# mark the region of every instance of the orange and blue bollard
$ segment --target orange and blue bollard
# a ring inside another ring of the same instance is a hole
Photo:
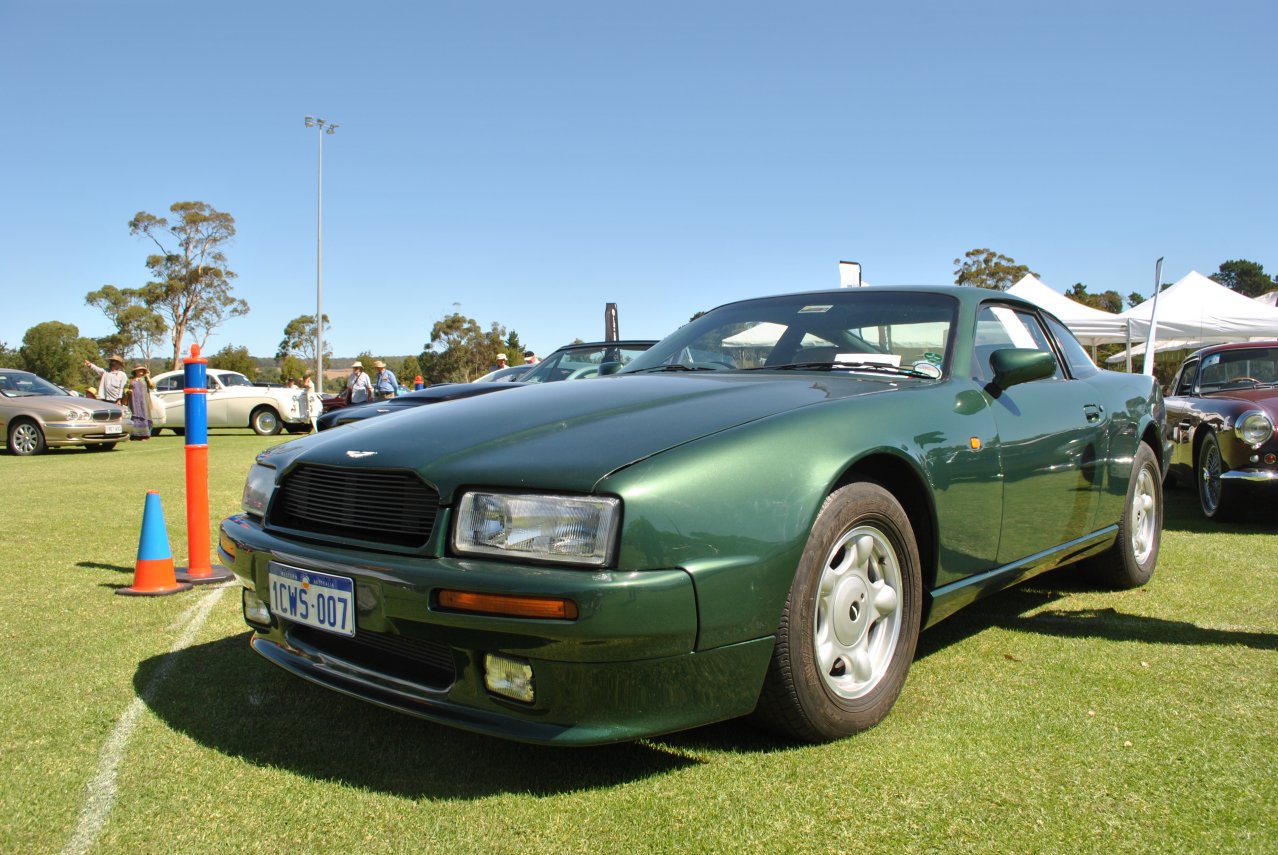
[[[185,442],[188,543],[188,567],[177,569],[177,579],[191,584],[204,584],[220,582],[230,579],[233,574],[224,567],[213,568],[210,561],[211,548],[208,491],[207,377],[207,360],[201,357],[199,345],[192,344],[190,357],[184,359]]]

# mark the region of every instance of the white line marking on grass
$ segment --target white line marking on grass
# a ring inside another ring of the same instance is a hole
[[[176,658],[174,654],[190,646],[212,609],[230,585],[223,585],[214,589],[194,606],[184,612],[182,616],[191,615],[185,630],[170,649],[149,682],[125,709],[103,747],[97,771],[87,786],[88,795],[80,814],[75,834],[63,851],[63,855],[84,855],[95,842],[103,829],[116,797],[116,781],[118,768],[124,756],[128,743],[147,702],[175,666]]]

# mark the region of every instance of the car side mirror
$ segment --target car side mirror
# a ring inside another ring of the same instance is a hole
[[[623,363],[614,361],[612,362],[602,362],[599,367],[598,376],[606,376],[618,373],[623,366]]]
[[[1027,348],[1005,348],[993,352],[990,357],[990,364],[994,374],[993,383],[1001,389],[1005,390],[1015,385],[1049,377],[1053,375],[1056,369],[1056,360],[1051,352]]]

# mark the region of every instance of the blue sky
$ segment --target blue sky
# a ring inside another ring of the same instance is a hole
[[[216,4],[0,0],[0,296],[0,340],[17,347],[30,325],[60,319],[95,337],[112,331],[83,295],[106,284],[133,288],[145,282],[148,244],[128,234],[127,222],[140,209],[161,215],[178,200],[202,200],[235,216],[239,234],[226,252],[251,313],[222,327],[208,348],[246,345],[254,355],[272,356],[289,319],[315,311],[316,134],[302,122],[311,113],[340,123],[324,150],[324,304],[338,356],[419,353],[435,321],[456,308],[486,326],[496,320],[543,354],[570,340],[602,337],[604,303],[616,301],[625,337],[662,337],[698,311],[740,297],[838,286],[837,261],[858,260],[872,283],[952,283],[955,257],[988,246],[1029,265],[1059,291],[1081,280],[1093,291],[1151,292],[1155,258],[1165,256],[1165,281],[1247,257],[1278,273],[1275,219],[1275,43],[1278,3],[969,2],[827,3],[681,2],[223,2]]]

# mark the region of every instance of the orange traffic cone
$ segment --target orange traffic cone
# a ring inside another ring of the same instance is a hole
[[[133,586],[116,590],[117,594],[131,596],[160,596],[190,589],[192,585],[176,581],[174,564],[166,529],[158,491],[149,491],[146,497]]]

